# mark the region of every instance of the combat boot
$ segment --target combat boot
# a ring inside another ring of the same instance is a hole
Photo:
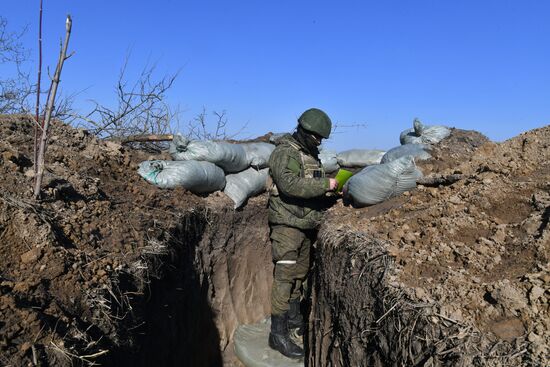
[[[269,337],[269,346],[273,349],[290,358],[297,359],[304,357],[304,350],[294,343],[290,337],[288,325],[288,311],[280,315],[271,315],[271,331]]]
[[[303,316],[300,309],[300,299],[291,300],[289,304],[290,308],[288,312],[288,325],[289,329],[297,329],[296,334],[300,336],[304,334],[305,325]]]

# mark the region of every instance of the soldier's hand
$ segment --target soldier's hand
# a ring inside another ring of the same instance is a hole
[[[329,178],[329,191],[334,191],[338,188],[338,184],[339,184],[337,180],[333,178]]]

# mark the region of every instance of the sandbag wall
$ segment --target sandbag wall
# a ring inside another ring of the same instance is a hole
[[[145,180],[161,188],[172,188],[180,186],[194,193],[203,194],[221,190],[233,200],[235,209],[245,204],[248,198],[261,193],[267,189],[269,157],[275,148],[274,144],[264,142],[235,144],[222,141],[193,141],[181,135],[176,135],[170,145],[169,151],[174,161],[144,161],[140,166],[138,172]],[[412,128],[404,131],[399,135],[402,145],[387,151],[364,149],[354,149],[338,153],[320,148],[319,159],[327,174],[331,174],[342,168],[363,169],[349,180],[344,187],[344,196],[347,201],[358,207],[376,204],[416,187],[416,180],[422,177],[422,172],[416,168],[415,160],[422,160],[430,158],[431,145],[439,142],[450,134],[450,129],[443,126],[428,126],[415,119]],[[283,134],[275,134],[271,137],[279,137]],[[271,139],[276,143],[278,139]]]
[[[222,190],[235,202],[234,208],[241,207],[248,198],[263,192],[266,188],[268,173],[268,160],[275,146],[271,144],[259,142],[255,143],[234,144],[222,141],[193,141],[181,135],[176,135],[170,145],[169,152],[174,161],[165,161],[159,160],[142,162],[139,167],[138,172],[148,182],[162,188],[169,188],[182,187],[194,193],[201,194]]]

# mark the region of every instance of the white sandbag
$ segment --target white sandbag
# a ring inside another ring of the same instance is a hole
[[[425,160],[431,158],[431,156],[429,152],[430,148],[428,145],[422,144],[406,144],[404,145],[398,146],[391,149],[382,157],[381,163],[387,163],[404,156],[408,155],[413,156],[417,160]]]
[[[194,193],[208,193],[223,189],[225,184],[225,176],[223,170],[214,164],[209,162],[199,161],[167,161],[158,160],[154,161],[144,161],[139,165],[138,172],[146,181],[161,188],[174,188],[180,186]]]
[[[352,149],[337,154],[337,160],[339,165],[343,167],[362,167],[379,164],[382,158],[386,151],[378,150]]]
[[[402,145],[407,144],[435,144],[439,142],[450,135],[451,131],[448,127],[437,125],[431,126],[422,124],[418,119],[415,119],[413,123],[413,128],[405,130],[400,134],[400,142]]]
[[[176,160],[187,160],[185,159],[176,159],[181,153],[186,151],[188,144],[192,141],[188,138],[180,134],[177,134],[173,136],[173,140],[170,142],[169,147],[169,153],[175,161]]]
[[[288,134],[289,133],[274,133],[270,136],[269,141],[269,142],[273,144],[277,144],[282,137]]]
[[[203,141],[192,141],[181,135],[175,135],[173,140],[170,144],[169,151],[174,160],[183,161],[193,160],[200,161],[205,161],[213,163],[224,169],[225,172],[240,172],[248,167],[245,150],[241,145],[224,142],[216,142],[207,140]]]
[[[259,142],[257,143],[245,143],[239,144],[244,148],[248,165],[257,168],[263,168],[268,167],[269,158],[271,154],[275,148],[275,145],[263,142]]]
[[[235,202],[234,209],[238,208],[244,204],[248,198],[259,194],[265,191],[269,168],[258,170],[252,167],[244,171],[234,174],[230,174],[226,176],[226,183],[224,193],[230,197]]]
[[[327,173],[331,173],[336,171],[340,168],[338,162],[337,157],[337,153],[334,151],[329,150],[321,149],[318,156],[319,160],[320,160],[324,170]]]
[[[422,172],[416,167],[413,156],[405,156],[388,163],[377,165],[367,167],[349,179],[344,188],[345,197],[351,200],[355,206],[360,207],[376,204],[384,201],[416,187],[416,180],[422,177]]]

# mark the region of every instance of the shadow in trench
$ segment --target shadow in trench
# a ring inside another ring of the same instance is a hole
[[[135,315],[142,315],[143,324],[132,332],[136,337],[136,346],[132,350],[118,352],[111,355],[108,365],[117,366],[154,366],[158,367],[171,366],[215,367],[223,365],[219,333],[214,322],[215,315],[208,302],[209,276],[200,272],[200,259],[196,258],[196,247],[201,240],[205,225],[198,214],[196,217],[178,227],[171,236],[173,242],[170,247],[174,251],[162,261],[163,273],[162,278],[153,280],[149,285],[149,298],[142,302],[140,309],[134,309]]]

